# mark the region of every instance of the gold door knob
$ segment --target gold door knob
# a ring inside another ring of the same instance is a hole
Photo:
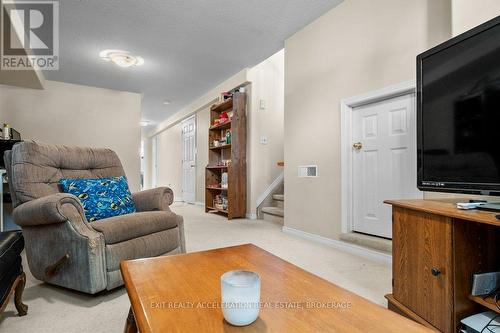
[[[361,142],[357,142],[353,144],[353,148],[356,150],[360,150],[362,147],[363,146]]]

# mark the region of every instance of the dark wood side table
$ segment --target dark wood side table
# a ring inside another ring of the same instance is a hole
[[[386,296],[391,310],[404,315],[430,328],[448,333],[457,332],[462,318],[476,313],[489,310],[498,311],[492,300],[470,296],[473,272],[500,271],[500,256],[498,256],[498,244],[500,244],[500,220],[496,219],[495,213],[476,210],[457,210],[455,200],[390,200],[385,202],[393,206],[393,293]]]

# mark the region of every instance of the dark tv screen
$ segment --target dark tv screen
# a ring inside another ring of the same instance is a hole
[[[419,187],[444,188],[459,190],[500,190],[500,24],[492,25],[491,23],[477,32],[466,35],[430,50],[418,57],[418,97]]]

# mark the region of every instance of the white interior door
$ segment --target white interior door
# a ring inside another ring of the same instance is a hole
[[[182,122],[182,151],[183,155],[182,164],[182,173],[183,177],[182,182],[182,189],[183,201],[190,203],[195,203],[196,189],[195,187],[196,181],[196,126],[195,117],[192,117]]]
[[[421,194],[416,187],[416,132],[415,95],[409,94],[354,108],[352,112],[352,203],[353,230],[364,233],[383,237],[392,238],[392,222],[390,206],[382,202],[388,199],[422,198]]]

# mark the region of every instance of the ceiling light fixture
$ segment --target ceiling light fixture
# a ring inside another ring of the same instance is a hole
[[[146,120],[141,120],[140,122],[140,126],[142,127],[146,127],[148,126],[150,122]]]
[[[117,65],[125,68],[133,66],[140,66],[144,64],[144,60],[142,57],[138,56],[131,55],[130,52],[121,50],[104,50],[99,53],[100,58],[105,61],[112,62]]]
[[[165,105],[170,105],[172,102],[170,100],[166,100],[162,103]]]

